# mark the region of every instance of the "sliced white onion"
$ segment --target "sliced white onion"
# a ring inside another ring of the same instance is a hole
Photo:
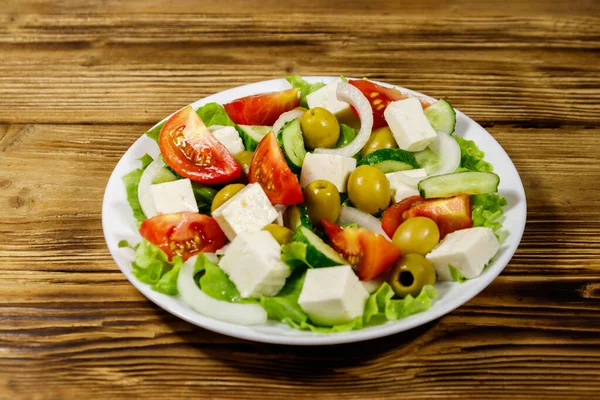
[[[285,123],[301,117],[302,117],[306,111],[295,109],[282,113],[279,117],[275,122],[273,126],[273,132],[276,136]]]
[[[276,224],[281,225],[279,226],[284,226],[284,221],[283,216],[288,206],[286,205],[282,205],[278,204],[273,206],[276,210],[278,213],[278,215],[276,219]]]
[[[344,147],[335,149],[325,148],[318,148],[313,152],[318,153],[346,156],[347,157],[352,157],[362,149],[368,140],[371,134],[373,123],[373,112],[370,103],[360,90],[350,84],[343,82],[339,82],[337,86],[336,93],[337,99],[350,104],[357,110],[361,124],[360,129],[355,139]]]
[[[429,146],[431,150],[437,154],[440,160],[440,166],[437,170],[430,174],[430,176],[452,173],[459,167],[461,159],[461,154],[460,147],[456,141],[451,136],[444,132],[437,131],[437,137]]]
[[[381,221],[375,217],[369,214],[355,208],[351,207],[343,206],[340,211],[340,215],[338,219],[338,224],[349,224],[354,223],[361,227],[367,228],[373,232],[381,235],[391,242],[391,239],[387,235],[382,228]]]
[[[218,130],[226,127],[227,126],[219,125],[212,125],[207,128],[212,132],[210,133],[213,133]]]
[[[216,264],[217,262],[218,264],[219,259],[216,253],[203,253],[206,258],[211,262]]]
[[[384,272],[376,277],[370,280],[366,281],[361,281],[362,284],[366,291],[370,294],[374,293],[386,280],[389,273],[389,269]]]
[[[155,179],[156,175],[160,172],[165,165],[161,157],[157,157],[153,162],[148,165],[142,174],[138,186],[138,200],[143,211],[147,218],[150,218],[158,214],[150,191],[150,187]]]
[[[179,273],[177,285],[181,297],[186,304],[196,311],[206,316],[226,322],[242,325],[258,325],[266,323],[267,319],[267,313],[259,304],[251,304],[231,303],[214,299],[203,292],[196,284],[193,277],[196,257],[192,257],[183,264]]]

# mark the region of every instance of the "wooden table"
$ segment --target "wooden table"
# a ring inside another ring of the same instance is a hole
[[[596,1],[432,1],[408,2],[348,0],[342,3],[321,1],[184,1],[134,0],[78,1],[4,0],[0,10],[0,399],[234,398],[245,399],[389,399],[436,399],[599,398],[600,384],[600,3]],[[489,130],[513,159],[525,185],[528,202],[527,226],[520,248],[501,276],[476,298],[445,317],[411,331],[369,342],[329,347],[301,348],[253,343],[218,335],[184,322],[154,306],[126,281],[107,251],[101,227],[101,201],[109,175],[122,154],[150,126],[179,107],[210,94],[246,83],[283,76],[289,73],[367,76],[446,98]]]

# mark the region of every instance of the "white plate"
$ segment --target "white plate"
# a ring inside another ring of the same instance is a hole
[[[109,250],[118,266],[132,284],[151,301],[167,311],[191,323],[218,333],[249,340],[272,343],[299,345],[321,345],[354,342],[387,336],[419,326],[442,316],[465,303],[489,285],[508,263],[519,245],[526,222],[526,200],[523,186],[517,171],[507,154],[489,133],[467,116],[457,111],[456,135],[473,140],[486,154],[485,159],[490,162],[501,179],[499,191],[508,201],[503,222],[504,229],[508,231],[508,235],[494,261],[479,277],[463,283],[450,283],[436,284],[439,296],[429,310],[403,319],[376,326],[370,326],[360,330],[333,334],[317,334],[293,329],[284,324],[270,321],[267,325],[250,327],[221,322],[195,312],[176,297],[169,296],[153,291],[150,286],[138,281],[132,273],[133,252],[129,249],[117,247],[118,242],[124,239],[135,244],[142,239],[137,231],[132,212],[126,199],[126,192],[121,179],[124,175],[140,166],[138,159],[146,153],[154,157],[160,153],[154,141],[143,135],[133,144],[117,164],[108,182],[103,202],[102,219],[104,234]],[[225,103],[244,96],[260,93],[284,90],[291,87],[283,78],[246,85],[221,92],[191,104],[195,109],[209,102]],[[329,83],[337,77],[307,77],[308,82],[322,81]]]

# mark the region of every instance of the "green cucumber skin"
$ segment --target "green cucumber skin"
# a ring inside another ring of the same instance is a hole
[[[399,162],[410,165],[413,168],[420,168],[413,154],[405,150],[399,149],[392,149],[386,148],[377,150],[367,155],[360,160],[357,164],[357,166],[365,165],[369,165],[378,166],[376,165],[385,161],[394,161]]]
[[[500,179],[497,174],[489,172],[460,172],[442,175],[433,176],[420,181],[418,185],[419,194],[424,198],[439,198],[450,197],[461,194],[471,195],[493,193],[497,192]]]
[[[251,129],[255,127],[252,126],[238,125],[238,132],[239,132],[245,147],[247,151],[254,151],[258,145],[259,141],[270,131],[266,131],[264,135],[259,138],[254,136],[247,131],[247,129]]]
[[[304,147],[304,143],[300,126],[300,122],[298,118],[296,118],[284,124],[280,131],[281,131],[281,135],[278,136],[278,142],[283,151],[287,163],[293,173],[300,173],[303,161],[306,154],[306,151]],[[302,159],[296,159],[295,150],[301,150],[298,156]],[[301,148],[299,147],[301,141],[302,143]],[[293,143],[295,138],[297,143]],[[297,149],[294,148],[296,144]],[[296,138],[292,136],[297,136]]]
[[[306,257],[307,262],[312,266],[317,267],[328,267],[347,264],[340,256],[339,256],[335,250],[328,245],[309,229],[301,225],[296,231],[291,241],[298,241],[307,244]],[[317,248],[316,243],[320,246],[325,246],[335,254],[337,259],[334,259]],[[310,236],[314,236],[312,242]]]
[[[456,112],[452,106],[448,101],[441,99],[424,110],[425,115],[435,131],[439,130],[451,135],[454,133],[456,124]]]
[[[374,165],[376,167],[380,169],[384,173],[389,173],[415,169],[412,165],[398,161],[390,160],[386,160]]]

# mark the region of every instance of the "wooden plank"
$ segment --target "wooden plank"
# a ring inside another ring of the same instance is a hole
[[[426,16],[326,14],[282,14],[230,16],[225,14],[184,16],[145,14],[127,15],[76,15],[57,18],[50,15],[0,15],[0,50],[4,55],[0,61],[0,122],[13,123],[146,123],[150,125],[183,105],[224,89],[251,82],[283,76],[289,73],[366,76],[409,87],[437,97],[447,97],[460,109],[481,122],[501,122],[520,121],[599,124],[598,110],[600,77],[596,54],[600,41],[600,19],[593,17],[442,17],[433,21]]]

